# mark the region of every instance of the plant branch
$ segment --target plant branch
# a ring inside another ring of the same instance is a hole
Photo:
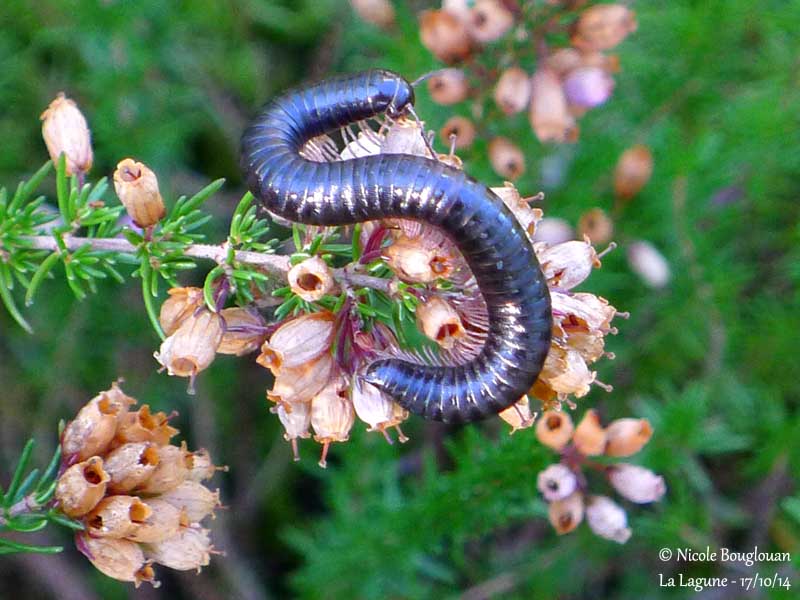
[[[8,523],[8,519],[12,519],[23,514],[31,513],[35,512],[41,508],[41,506],[35,499],[35,494],[29,494],[14,504],[5,511],[5,516],[0,516],[0,527],[4,526]]]
[[[74,251],[88,244],[95,250],[135,254],[139,248],[123,238],[90,238],[65,235],[62,239],[65,247],[69,250]],[[285,278],[291,266],[289,257],[250,251],[236,250],[233,258],[240,263],[258,266],[272,274]],[[352,287],[367,287],[391,294],[393,290],[392,280],[355,273],[346,268],[334,269],[334,276],[339,282]],[[219,264],[226,264],[228,257],[228,249],[226,244],[219,245],[203,244],[190,244],[183,251],[184,256],[195,258],[211,260]],[[53,236],[22,236],[21,239],[32,249],[59,251],[58,243]]]

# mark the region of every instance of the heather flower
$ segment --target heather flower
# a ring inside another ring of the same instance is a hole
[[[136,225],[141,228],[151,227],[160,221],[167,213],[159,189],[157,177],[151,169],[142,163],[127,158],[119,162],[113,176],[114,185],[116,192],[128,214]]]
[[[159,318],[159,322],[166,336],[172,335],[184,321],[194,314],[197,310],[205,305],[205,302],[202,289],[195,287],[182,287],[178,288],[172,288],[168,290],[169,297],[163,303],[160,310]]]
[[[505,137],[494,137],[489,144],[489,159],[493,169],[500,176],[510,180],[515,180],[525,172],[525,160],[522,150]]]
[[[582,521],[584,516],[584,500],[581,492],[576,491],[569,496],[563,499],[554,501],[549,504],[548,511],[548,516],[551,523],[557,534],[562,535],[570,532],[576,528]]]
[[[220,313],[224,323],[224,330],[221,342],[217,349],[217,353],[240,356],[252,353],[259,349],[264,341],[266,327],[263,319],[253,308],[234,307],[223,309]]]
[[[498,0],[476,0],[474,5],[469,15],[469,34],[474,40],[480,43],[488,43],[498,39],[508,32],[514,23],[514,16],[504,3]]]
[[[351,397],[355,413],[358,418],[369,425],[368,431],[379,431],[391,442],[386,429],[395,427],[399,435],[399,440],[404,443],[407,439],[398,426],[409,417],[408,411],[402,408],[383,392],[371,384],[357,380],[351,391]]]
[[[421,303],[416,310],[417,327],[429,338],[434,341],[442,348],[451,349],[458,341],[467,335],[461,318],[453,306],[443,299],[438,297],[432,297],[426,302]]]
[[[210,366],[214,359],[223,336],[222,322],[219,314],[204,308],[198,310],[181,323],[175,332],[165,339],[155,357],[171,376],[187,377],[190,379],[189,392],[193,393],[194,380],[199,373]]]
[[[292,291],[305,301],[312,302],[319,300],[325,295],[333,293],[335,288],[332,270],[325,261],[318,256],[314,256],[297,264],[290,269],[287,275],[289,285]]]
[[[394,8],[389,0],[350,0],[351,5],[358,15],[365,21],[375,25],[384,29],[390,28],[394,25],[396,16]]]
[[[537,137],[542,142],[553,141],[560,142],[573,141],[576,136],[576,125],[573,117],[568,110],[566,97],[561,82],[556,74],[545,66],[535,72],[531,80],[531,93],[529,117],[531,126]]]
[[[626,499],[636,503],[650,503],[660,500],[666,492],[666,486],[663,477],[657,475],[652,471],[641,466],[623,463],[619,463],[609,467],[608,472],[609,481],[617,492]]]
[[[621,457],[626,457],[637,453],[651,438],[653,431],[649,421],[645,419],[623,418],[611,422],[606,428],[607,444],[605,452],[608,456]]]
[[[42,121],[42,134],[50,156],[54,163],[58,164],[61,154],[65,154],[66,175],[81,175],[87,173],[91,168],[93,161],[93,155],[90,132],[85,118],[74,101],[66,97],[63,92],[54,99],[40,117]]]
[[[263,344],[260,354],[256,361],[260,365],[271,370],[273,374],[278,375],[285,369],[297,369],[314,361],[328,351],[333,341],[335,316],[331,313],[325,311],[303,315],[285,323],[275,330],[268,341]]]
[[[601,208],[594,208],[584,213],[579,220],[577,229],[579,237],[584,238],[589,238],[592,244],[605,244],[611,241],[613,233],[613,222]]]
[[[629,200],[639,193],[652,176],[653,168],[653,158],[650,149],[643,145],[636,145],[625,150],[619,158],[614,171],[614,188],[616,196],[623,200]]]
[[[459,116],[453,116],[445,122],[439,132],[441,139],[445,144],[450,145],[452,140],[454,150],[469,148],[473,143],[476,136],[476,130],[474,124],[469,119]]]
[[[428,79],[427,86],[432,99],[435,103],[443,105],[453,105],[466,99],[469,92],[469,84],[463,71],[459,69],[451,68],[439,71]]]
[[[311,425],[315,432],[314,440],[324,445],[319,463],[325,469],[327,454],[331,442],[346,442],[349,438],[349,433],[354,423],[355,414],[352,402],[347,394],[347,384],[341,379],[335,379],[323,388],[311,401]]]
[[[530,402],[527,395],[523,395],[516,403],[499,413],[499,417],[513,427],[509,433],[512,434],[519,430],[528,428],[534,425],[536,415],[531,412]]]
[[[550,466],[540,472],[537,478],[537,487],[547,501],[550,502],[558,500],[562,500],[573,494],[577,487],[577,479],[574,472],[563,464],[557,463]]]
[[[67,466],[85,447],[97,448],[93,428],[73,428],[67,443],[78,449],[70,455],[64,454],[63,471],[57,481],[55,494],[58,508],[67,515],[80,520],[86,530],[75,536],[76,545],[98,570],[115,579],[139,584],[147,580],[157,587],[152,564],[157,563],[177,569],[198,568],[207,564],[210,554],[214,553],[206,530],[200,527],[200,522],[212,514],[219,505],[219,491],[213,492],[200,483],[221,468],[214,465],[207,451],[188,452],[185,445],[169,445],[169,439],[178,432],[166,424],[167,418],[164,412],[151,414],[147,404],[135,411],[127,411],[137,401],[126,395],[115,385],[92,400],[82,410],[92,410],[99,400],[117,404],[121,408],[112,443],[97,450],[97,454],[82,462]]]
[[[419,20],[420,38],[424,46],[441,61],[447,64],[462,61],[471,54],[473,45],[466,24],[451,13],[443,10],[429,10],[422,13]]]
[[[599,4],[589,8],[582,12],[577,24],[571,42],[576,48],[586,51],[611,49],[620,43],[632,32],[636,30],[637,24],[633,11],[621,4]]]
[[[631,536],[631,529],[627,527],[627,517],[625,511],[621,507],[606,496],[593,496],[588,499],[586,509],[586,519],[589,526],[596,535],[620,543],[625,543]]]
[[[570,72],[565,79],[563,85],[566,98],[570,105],[585,109],[597,107],[607,101],[610,97],[614,87],[614,80],[604,69],[597,67],[580,67]]]
[[[571,418],[566,412],[550,411],[545,411],[540,417],[536,424],[536,438],[543,444],[556,450],[560,450],[568,443],[571,438],[574,428]]]
[[[646,241],[636,241],[628,244],[626,254],[629,266],[642,280],[648,286],[654,288],[661,288],[667,285],[671,277],[671,272],[669,264],[662,254],[650,243]]]
[[[518,67],[512,67],[503,71],[494,89],[494,98],[495,102],[506,115],[512,115],[521,112],[528,106],[531,92],[531,77],[522,69]]]

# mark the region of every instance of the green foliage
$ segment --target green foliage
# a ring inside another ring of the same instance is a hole
[[[36,468],[29,471],[30,462],[35,445],[35,439],[29,439],[23,448],[5,493],[0,485],[0,532],[14,532],[18,534],[26,534],[38,532],[53,523],[75,530],[82,530],[82,525],[70,519],[51,506],[56,487],[56,481],[61,460],[60,445],[42,473]],[[0,555],[21,552],[48,554],[61,552],[63,548],[59,546],[44,546],[26,543],[0,536]]]

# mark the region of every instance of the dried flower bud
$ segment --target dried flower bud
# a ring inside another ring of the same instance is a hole
[[[326,468],[326,458],[330,442],[343,442],[349,440],[349,433],[354,423],[355,416],[352,402],[347,396],[347,385],[341,380],[334,380],[321,390],[311,401],[311,425],[315,432],[314,440],[324,445],[319,465]]]
[[[205,302],[202,289],[195,287],[181,287],[168,289],[169,298],[162,305],[160,310],[159,321],[164,333],[168,336],[172,335],[185,320],[191,316],[200,308],[204,306]]]
[[[411,283],[430,283],[439,278],[447,278],[453,270],[453,259],[440,245],[427,244],[418,238],[410,238],[401,235],[391,245],[384,249],[383,256],[389,266],[401,280]]]
[[[311,404],[308,402],[297,402],[290,405],[285,403],[280,404],[272,411],[278,414],[279,419],[285,430],[284,438],[291,443],[293,458],[296,462],[300,460],[297,441],[298,438],[306,438],[310,437],[311,416]]]
[[[609,99],[614,88],[614,80],[605,70],[598,67],[580,67],[569,73],[564,82],[563,88],[567,100],[571,105],[583,108],[593,108],[604,103]]]
[[[549,519],[557,534],[562,535],[570,532],[576,528],[583,521],[584,511],[584,502],[582,493],[577,491],[563,500],[557,500],[550,503],[548,513]]]
[[[137,493],[150,494],[159,494],[175,488],[185,480],[188,475],[190,462],[190,455],[184,442],[180,447],[169,445],[158,448],[159,461],[155,469],[143,484],[136,488]]]
[[[86,556],[98,570],[109,577],[120,581],[134,582],[137,588],[142,581],[148,581],[158,588],[158,583],[153,580],[154,572],[146,563],[143,551],[138,544],[129,540],[99,537],[93,537],[85,532],[79,532],[76,536],[76,545],[80,552]]]
[[[416,320],[418,328],[429,338],[434,341],[441,347],[447,349],[453,348],[455,344],[467,335],[461,318],[456,310],[444,299],[433,296],[430,300],[419,305],[416,310]]]
[[[608,497],[602,496],[592,496],[587,500],[586,515],[588,525],[596,535],[623,544],[630,538],[632,532],[627,526],[627,519],[625,511]]]
[[[652,427],[647,419],[623,418],[612,421],[606,428],[607,444],[605,451],[606,455],[614,457],[626,457],[635,454],[641,450],[651,438],[653,431]]]
[[[489,159],[493,169],[499,175],[512,181],[516,179],[525,172],[525,160],[522,150],[505,137],[495,137],[490,141],[488,149]]]
[[[142,163],[127,158],[119,162],[113,176],[115,190],[127,212],[137,226],[145,228],[155,225],[165,216],[166,210],[159,189],[156,175],[151,169]]]
[[[166,501],[179,510],[183,512],[188,521],[195,523],[202,521],[205,517],[213,513],[216,508],[220,506],[219,491],[213,492],[198,482],[192,481],[185,481],[177,487],[159,496],[160,500]]]
[[[118,495],[106,497],[85,518],[86,529],[92,537],[124,538],[132,533],[138,526],[146,521],[152,514],[151,508],[135,496]]]
[[[329,380],[333,369],[333,359],[327,348],[325,353],[303,366],[291,369],[285,368],[277,375],[272,389],[266,394],[269,400],[285,406],[288,411],[288,405],[294,405],[304,402],[309,402],[316,394],[320,392]]]
[[[192,379],[200,372],[208,367],[213,361],[223,336],[221,316],[206,309],[201,309],[186,319],[171,336],[167,337],[161,345],[159,352],[153,354],[159,363],[166,368],[170,376],[188,377]]]
[[[322,258],[314,256],[299,263],[291,268],[288,273],[288,281],[292,291],[305,301],[312,302],[317,301],[325,295],[333,292],[335,287],[332,270]]]
[[[273,374],[279,375],[283,369],[294,369],[310,363],[329,351],[333,340],[335,316],[329,310],[301,316],[281,325],[263,345],[261,353],[256,361],[260,365],[271,370]]]
[[[58,164],[61,153],[66,155],[66,175],[74,175],[88,172],[92,166],[93,156],[90,132],[86,120],[74,101],[66,97],[63,92],[54,99],[40,117],[43,122],[42,127],[42,134],[50,156],[54,163]]]
[[[531,99],[529,116],[530,124],[540,142],[554,141],[560,143],[577,140],[577,130],[574,118],[569,112],[565,94],[557,75],[548,68],[540,68],[533,75],[531,81]]]
[[[472,52],[472,43],[465,24],[451,13],[441,10],[429,10],[421,13],[420,18],[420,38],[423,45],[442,62],[449,64],[465,60]]]
[[[153,473],[159,462],[159,455],[157,446],[148,442],[138,442],[125,444],[111,451],[105,458],[104,467],[110,478],[108,486],[109,492],[116,494],[123,494],[132,490],[141,484]]]
[[[501,187],[492,187],[491,191],[496,194],[513,213],[519,223],[526,231],[530,238],[535,234],[537,224],[542,218],[543,213],[541,209],[537,208],[531,208],[528,202],[529,199],[522,198],[516,187],[511,182],[507,182]]]
[[[539,473],[537,480],[537,487],[547,501],[551,502],[564,499],[573,494],[577,487],[577,479],[574,472],[563,464],[558,463],[551,465]]]
[[[476,130],[474,124],[469,119],[459,116],[453,116],[444,124],[439,133],[444,143],[449,145],[453,136],[455,137],[454,146],[456,150],[468,148],[473,144],[476,136]]]
[[[157,563],[176,570],[191,570],[196,569],[199,573],[202,567],[208,565],[213,548],[209,536],[209,530],[193,526],[191,527],[181,527],[177,534],[165,540],[147,545],[145,549],[147,557]]]
[[[264,340],[265,323],[262,317],[254,310],[249,308],[234,307],[222,310],[221,315],[225,325],[221,343],[217,349],[217,353],[240,356],[249,354],[259,349]]]
[[[550,286],[562,289],[571,289],[579,285],[588,278],[593,268],[601,267],[601,264],[596,252],[588,240],[582,241],[570,241],[550,246],[543,251],[536,254],[542,266],[542,270]]]
[[[103,461],[100,457],[94,456],[85,461],[73,465],[64,471],[58,479],[55,495],[59,508],[66,515],[72,517],[80,517],[93,509],[104,496],[110,477],[103,467]]]
[[[351,5],[358,15],[365,21],[384,29],[389,29],[395,24],[395,12],[394,7],[389,0],[350,0]]]
[[[62,452],[66,456],[76,455],[78,460],[84,460],[92,456],[102,454],[109,446],[114,436],[117,427],[118,419],[126,414],[130,406],[137,401],[123,393],[115,381],[111,389],[100,393],[86,404],[66,427],[62,437]]]
[[[528,428],[534,425],[535,421],[535,414],[531,413],[530,403],[527,395],[524,395],[515,403],[497,415],[513,427],[509,433],[512,434],[519,430]]]
[[[368,432],[379,431],[386,435],[387,428],[396,427],[408,417],[408,411],[398,405],[388,396],[372,384],[358,380],[352,388],[351,396],[353,407],[358,418],[369,425]],[[402,442],[406,439],[400,431]]]
[[[146,499],[146,504],[151,512],[148,518],[143,522],[138,524],[126,537],[131,540],[141,543],[157,543],[175,536],[183,526],[187,526],[189,521],[186,515],[181,509],[174,506],[166,500],[159,498]]]
[[[595,208],[588,211],[581,216],[578,223],[578,235],[582,238],[588,237],[592,244],[600,245],[606,244],[611,240],[613,233],[613,222],[601,208]]]
[[[556,75],[561,78],[565,77],[571,71],[584,65],[584,55],[574,48],[570,47],[557,49],[546,57],[544,61],[544,66]]]
[[[379,153],[388,154],[408,154],[433,158],[426,141],[429,136],[424,127],[424,123],[411,118],[401,117],[393,121],[380,144]]]
[[[551,295],[551,299],[554,315],[559,315],[556,319],[561,327],[571,334],[575,332],[608,332],[610,328],[610,323],[617,313],[615,308],[601,297],[586,293],[565,294],[555,291]]]
[[[633,198],[646,184],[652,176],[653,168],[653,159],[652,154],[648,147],[643,145],[636,145],[625,150],[618,160],[614,174],[614,187],[617,197],[626,200]]]
[[[572,437],[572,441],[579,453],[585,456],[596,456],[604,453],[606,445],[606,433],[600,422],[599,417],[592,408],[586,412],[576,428]]]
[[[531,77],[522,69],[518,67],[512,67],[503,71],[494,89],[494,98],[495,102],[506,115],[512,115],[521,112],[528,106],[531,92]]]
[[[609,481],[618,493],[625,498],[636,503],[650,503],[660,500],[666,492],[666,487],[663,477],[659,476],[645,467],[623,463],[619,463],[609,468],[608,473]]]
[[[627,259],[630,267],[643,281],[647,286],[655,288],[661,288],[668,284],[671,277],[671,272],[669,264],[662,254],[651,244],[645,241],[636,241],[629,244],[627,248]]]
[[[541,415],[536,425],[536,437],[542,444],[559,451],[564,448],[571,438],[574,429],[572,421],[568,413],[559,411],[548,410]]]
[[[637,25],[634,12],[620,4],[598,4],[582,12],[577,24],[571,41],[573,46],[583,51],[600,50],[608,50],[618,45],[631,33],[637,29]]]
[[[590,385],[595,381],[596,373],[589,370],[584,359],[579,352],[569,349],[563,352],[564,363],[563,361],[560,372],[553,376],[547,378],[546,380],[551,389],[560,394],[570,394],[578,398],[585,396],[590,390]],[[552,355],[555,349],[551,350]]]
[[[574,233],[568,222],[559,218],[547,217],[541,219],[536,225],[535,233],[532,238],[534,242],[541,242],[553,245],[565,242],[574,239]]]
[[[168,424],[170,416],[163,412],[151,414],[149,405],[144,405],[135,412],[126,414],[118,419],[118,424],[114,440],[116,445],[133,442],[152,442],[159,446],[167,445],[170,439],[180,431]]]
[[[188,465],[189,470],[187,474],[187,480],[198,482],[211,478],[218,470],[227,471],[228,467],[221,467],[214,464],[207,449],[200,449],[189,454]]]
[[[500,0],[476,0],[475,4],[470,13],[469,22],[469,33],[477,42],[486,43],[497,40],[510,30],[514,23],[514,16]]]

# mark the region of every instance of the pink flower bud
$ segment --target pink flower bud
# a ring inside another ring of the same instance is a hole
[[[648,147],[643,145],[635,145],[624,152],[620,157],[615,168],[614,177],[614,187],[617,197],[624,200],[630,200],[643,188],[652,176],[653,168],[653,159],[652,154]]]
[[[548,511],[548,516],[551,524],[559,536],[570,532],[576,528],[581,522],[584,516],[584,501],[582,492],[577,491],[562,500],[556,500],[550,503]]]
[[[395,24],[395,12],[394,7],[389,0],[350,0],[351,5],[358,15],[365,21],[384,29],[389,29]]]
[[[628,34],[636,30],[637,24],[634,13],[624,5],[618,4],[597,4],[582,12],[577,24],[571,41],[574,46],[583,51],[600,50],[607,50],[614,47],[624,40]]]
[[[602,104],[608,100],[614,88],[614,80],[606,71],[597,67],[581,67],[571,72],[564,81],[564,91],[568,102],[575,106],[583,108],[593,108]]]
[[[300,460],[298,449],[297,439],[301,438],[305,439],[310,437],[311,415],[311,402],[295,402],[291,404],[285,403],[281,403],[272,411],[277,413],[279,419],[285,430],[284,439],[291,443],[293,453],[293,457],[296,462]]]
[[[316,395],[311,402],[311,424],[316,434],[314,440],[323,444],[322,456],[319,462],[320,466],[326,468],[326,458],[329,444],[333,442],[346,442],[349,438],[349,433],[354,423],[355,416],[352,402],[347,395],[347,387],[345,381],[338,379],[331,382]]]
[[[646,241],[637,241],[630,243],[627,247],[627,257],[629,265],[634,272],[638,275],[647,286],[654,288],[661,288],[667,285],[671,277],[671,272],[669,264],[662,254],[650,243]]]
[[[577,479],[573,471],[563,464],[557,463],[550,466],[540,472],[537,478],[537,487],[547,501],[550,502],[564,499],[571,495],[577,488]]]
[[[505,137],[495,137],[490,141],[488,149],[490,163],[495,172],[502,177],[513,181],[523,174],[526,169],[524,155],[522,150]]]
[[[594,208],[584,213],[580,218],[578,224],[578,234],[580,238],[588,237],[592,244],[599,245],[606,244],[611,241],[613,233],[613,222],[601,208]]]
[[[503,71],[494,89],[494,98],[495,102],[506,115],[511,115],[521,112],[528,106],[531,92],[531,78],[528,73],[518,67],[512,67]]]
[[[93,156],[90,133],[86,120],[74,101],[66,97],[62,91],[50,104],[40,117],[42,121],[42,134],[50,156],[54,163],[58,164],[61,153],[66,155],[66,175],[74,175],[88,172],[92,166]]]
[[[452,137],[455,137],[454,148],[458,150],[467,148],[471,146],[475,140],[476,134],[475,126],[469,119],[459,116],[453,116],[444,124],[439,133],[443,143],[450,145]]]
[[[565,447],[571,438],[573,433],[574,427],[571,418],[566,412],[549,410],[543,413],[538,420],[536,426],[536,437],[542,444],[559,451]]]
[[[591,496],[587,502],[586,517],[588,525],[596,535],[623,544],[630,538],[632,532],[627,526],[627,519],[625,511],[608,497],[602,496]]]
[[[589,409],[586,413],[576,428],[572,439],[575,446],[578,451],[585,456],[595,456],[603,454],[606,446],[606,433],[600,422],[599,418],[595,410]]]
[[[623,418],[612,421],[606,429],[607,438],[606,455],[616,457],[626,457],[638,453],[650,439],[653,433],[652,427],[647,419]]]
[[[358,418],[369,425],[368,431],[379,431],[385,433],[387,428],[397,426],[408,417],[408,411],[399,406],[388,396],[371,384],[358,380],[353,386],[351,397],[354,409]]]
[[[469,16],[469,33],[473,39],[480,43],[487,43],[497,40],[510,30],[514,23],[514,16],[503,3],[498,0],[476,0]]]
[[[531,99],[529,116],[530,124],[538,139],[542,142],[552,141],[559,142],[574,141],[578,135],[574,117],[569,113],[565,94],[559,79],[553,71],[545,67],[535,72],[531,80]]]
[[[420,37],[423,45],[440,60],[447,64],[463,61],[472,53],[472,43],[465,24],[452,14],[442,10],[429,10],[421,13],[419,21]]]
[[[455,68],[450,68],[438,71],[427,80],[427,87],[432,99],[436,103],[442,105],[451,105],[462,101],[467,98],[469,91],[469,84],[463,71]]]
[[[650,503],[660,500],[666,492],[666,487],[663,477],[659,476],[650,470],[640,466],[624,463],[620,463],[608,468],[608,476],[611,484],[620,495],[629,500],[636,503]]]

